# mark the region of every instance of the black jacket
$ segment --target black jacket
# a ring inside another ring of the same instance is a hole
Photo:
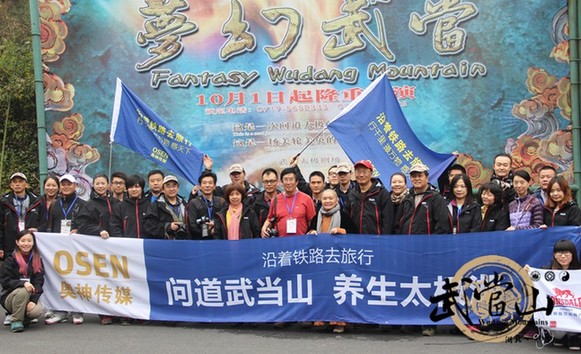
[[[255,194],[254,203],[252,207],[259,220],[259,224],[262,226],[267,219],[270,208],[270,202],[265,201],[265,192],[261,191],[260,193]],[[277,190],[277,195],[281,193]]]
[[[503,231],[507,229],[510,225],[510,221],[508,209],[504,208],[500,202],[487,209],[486,213],[483,218],[480,229],[480,231]]]
[[[346,192],[342,192],[340,184],[337,184],[334,189],[337,194],[339,199],[339,203],[341,206],[341,208],[349,208],[349,195],[351,192],[357,185],[356,183],[352,181],[348,190]]]
[[[183,223],[178,230],[171,230],[170,224],[175,221],[171,211],[170,210],[171,206],[167,205],[163,193],[158,200],[149,209],[144,219],[145,234],[155,239],[188,239],[187,224],[187,213],[184,213],[184,218]],[[185,204],[182,198],[178,196],[177,200],[185,209]]]
[[[146,238],[149,236],[145,233],[144,222],[145,216],[152,206],[150,200],[144,197],[140,199],[132,199],[126,196],[122,202],[116,204],[113,208],[113,214],[110,223],[110,233],[112,237]]]
[[[400,234],[447,234],[451,233],[451,228],[446,203],[443,197],[434,189],[430,188],[422,194],[422,199],[416,208],[414,201],[415,193],[412,187],[410,193],[402,202],[398,210],[399,216],[398,216],[400,228],[399,231]]]
[[[106,231],[110,233],[110,220],[112,216],[113,207],[120,202],[113,198],[107,192],[107,197],[101,197],[92,189],[89,199],[80,210],[77,219],[78,231],[82,234],[99,236],[101,231]]]
[[[355,224],[348,213],[342,209],[338,212],[340,212],[341,222],[340,227],[344,229],[345,229],[347,234],[357,234],[358,232],[357,228]],[[309,226],[309,231],[318,229],[317,228],[317,226],[319,213],[317,212],[315,216],[311,221],[310,228]]]
[[[573,201],[567,203],[560,209],[555,212],[554,210],[546,206],[543,207],[544,219],[545,225],[550,226],[581,226],[581,211],[577,204]]]
[[[50,203],[47,207],[46,200],[46,196],[44,195],[40,197],[39,214],[39,225],[38,230],[42,232],[46,232],[49,218]]]
[[[204,216],[211,220],[215,218],[218,212],[222,210],[226,205],[224,198],[213,195],[210,206],[208,204],[203,196],[199,195],[192,199],[188,203],[187,210],[189,231],[191,239],[199,240],[202,239],[202,229],[201,225],[197,223],[198,219]],[[211,208],[211,215],[209,215],[209,211]]]
[[[47,228],[47,232],[61,233],[61,220],[67,219],[71,221],[71,230],[78,229],[77,218],[80,211],[86,202],[79,197],[75,193],[67,198],[62,196],[53,201],[49,210],[49,218]]]
[[[479,232],[482,222],[482,216],[480,206],[475,202],[469,205],[464,205],[461,210],[458,216],[458,208],[452,201],[448,203],[449,218],[451,223],[452,233],[456,234],[460,233]]]
[[[18,209],[14,204],[14,193],[10,192],[3,197],[0,202],[0,250],[3,250],[5,257],[13,251],[15,247],[16,234],[20,231],[18,223],[19,221]],[[26,193],[29,199],[28,207],[24,213],[24,225],[26,229],[31,228],[38,228],[40,225],[40,199],[35,195],[27,191]]]
[[[249,206],[243,206],[239,229],[239,239],[256,238],[260,237],[261,231],[261,226],[255,213]],[[228,208],[226,207],[216,214],[214,221],[215,224],[213,234],[214,239],[228,239],[228,228],[226,224],[226,215]]]
[[[393,222],[394,218],[393,209],[393,205],[388,191],[382,186],[378,184],[376,180],[372,180],[372,187],[366,192],[362,194],[358,184],[348,193],[349,207],[349,214],[356,227],[357,233],[362,234],[373,234],[378,235],[389,234],[393,234]]]
[[[21,278],[28,278],[30,282],[34,287],[36,291],[31,296],[29,300],[32,302],[37,303],[43,291],[44,277],[44,264],[42,267],[42,271],[35,273],[33,271],[32,262],[29,262],[27,275],[20,274],[18,264],[14,256],[14,252],[11,252],[6,259],[0,270],[0,284],[2,287],[2,292],[0,296],[0,302],[5,308],[5,299],[10,293],[18,288],[23,287],[26,281]]]

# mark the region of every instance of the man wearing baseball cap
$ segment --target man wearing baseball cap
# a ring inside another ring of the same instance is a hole
[[[448,215],[447,204],[445,200],[438,192],[435,187],[431,186],[428,181],[429,169],[427,166],[421,163],[413,164],[410,170],[410,178],[413,188],[411,188],[408,196],[401,202],[396,219],[399,220],[399,233],[408,235],[413,234],[451,234],[451,224]],[[422,326],[422,335],[427,336],[432,336],[436,334],[436,326]]]
[[[0,258],[3,259],[15,249],[15,238],[19,231],[26,229],[30,229],[37,230],[40,223],[40,198],[27,190],[28,186],[27,178],[24,173],[16,172],[10,176],[10,186],[11,192],[5,195],[0,202]]]
[[[340,207],[345,207],[345,205],[348,201],[348,197],[350,192],[356,185],[356,183],[352,181],[352,174],[351,163],[347,162],[342,162],[337,165],[336,170],[338,177],[338,183],[334,189],[338,195]]]
[[[374,167],[370,160],[360,160],[354,166],[357,185],[349,194],[350,215],[356,226],[359,234],[373,234],[378,235],[393,234],[393,229],[394,211],[392,202],[388,192],[376,179],[372,178]]]
[[[230,166],[228,170],[231,183],[235,184],[239,184],[244,186],[246,192],[246,196],[243,201],[243,205],[252,205],[254,201],[255,194],[257,194],[260,190],[255,186],[249,183],[246,179],[246,173],[244,167],[239,163],[235,163]],[[204,155],[204,159],[203,159],[206,172],[207,171],[212,172],[213,165],[213,161],[208,155]],[[214,194],[218,196],[223,197],[225,188],[228,184],[221,187],[216,187]]]
[[[178,195],[179,189],[179,183],[177,177],[172,175],[166,175],[163,180],[163,192],[159,197],[157,201],[149,210],[144,219],[144,226],[147,235],[152,238],[167,239],[171,240],[176,239],[188,239],[186,219],[186,205],[184,199]]]

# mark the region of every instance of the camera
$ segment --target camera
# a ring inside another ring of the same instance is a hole
[[[267,229],[267,230],[269,237],[278,237],[279,235],[278,231],[276,228],[272,227],[270,228]],[[270,224],[271,226],[275,226],[276,224],[276,217],[272,217],[270,220]]]
[[[207,223],[211,221],[211,219],[210,218],[206,216],[203,216],[197,219],[196,218],[196,223],[201,226],[202,232],[202,238],[207,238],[210,236],[209,233],[209,228]]]

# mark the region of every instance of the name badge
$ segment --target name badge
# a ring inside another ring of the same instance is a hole
[[[62,220],[61,221],[61,233],[68,234],[72,233],[71,232],[71,227],[72,223],[71,220],[64,219]]]
[[[297,231],[297,219],[288,219],[286,223],[286,229],[287,233],[292,234],[296,233]]]
[[[25,225],[24,221],[19,221],[18,224],[18,230],[20,231],[25,230]]]

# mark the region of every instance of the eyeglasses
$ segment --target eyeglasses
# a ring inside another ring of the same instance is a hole
[[[555,253],[555,254],[561,256],[561,255],[568,256],[572,256],[572,252],[570,251],[558,251],[556,252]]]
[[[123,185],[126,183],[122,181],[115,181],[113,182],[112,183],[112,184],[119,185]]]
[[[271,185],[276,183],[279,181],[275,180],[263,180],[263,184],[267,185]]]

